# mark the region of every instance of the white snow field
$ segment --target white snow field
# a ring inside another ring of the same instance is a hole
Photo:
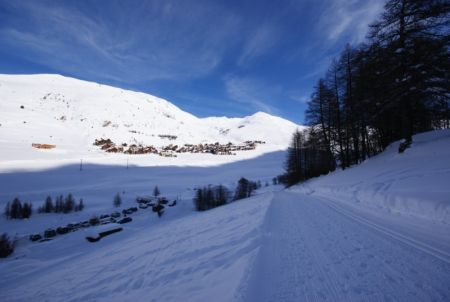
[[[264,134],[267,144],[256,150],[242,152],[235,156],[216,156],[208,154],[183,154],[176,158],[164,158],[152,155],[130,156],[127,170],[125,155],[104,154],[92,146],[92,140],[101,134],[125,140],[130,138],[156,144],[159,138],[150,134],[157,126],[140,125],[149,135],[137,136],[118,127],[104,130],[102,113],[87,108],[83,113],[89,123],[85,125],[67,117],[65,124],[47,115],[49,110],[35,108],[23,116],[23,111],[36,105],[36,97],[19,92],[21,80],[28,86],[35,81],[26,77],[0,76],[0,104],[2,113],[0,131],[0,208],[17,195],[22,201],[32,201],[35,210],[47,196],[71,193],[84,200],[86,207],[83,211],[69,214],[33,214],[29,220],[10,220],[0,217],[0,233],[5,232],[18,239],[16,250],[8,258],[0,259],[0,301],[292,301],[450,301],[450,129],[415,135],[413,146],[402,154],[397,153],[398,142],[393,144],[384,152],[358,166],[314,179],[284,191],[280,186],[264,186],[265,182],[282,172],[286,146],[290,134],[278,142],[269,139],[277,133]],[[179,197],[180,201],[160,218],[150,209],[140,209],[132,215],[133,221],[123,225],[123,230],[91,244],[84,238],[92,229],[57,236],[49,242],[31,242],[26,238],[29,234],[88,219],[94,214],[108,214],[115,210],[112,204],[113,196],[119,192],[123,199],[122,209],[135,205],[136,196],[150,194],[156,184],[169,199]],[[204,212],[195,212],[192,201],[195,186],[222,184],[233,188],[240,176],[262,181],[263,187],[253,197]],[[257,125],[267,118],[277,124],[277,118],[262,114],[242,119],[210,118],[201,120],[191,116],[195,123],[215,124],[219,129],[236,122],[236,127],[226,133],[208,126],[191,135],[179,130],[180,141],[225,136],[224,141],[255,139]],[[58,84],[58,91],[74,102],[89,103],[89,88],[120,93],[120,89],[54,76],[32,76],[41,79],[48,77]],[[31,141],[38,138],[38,143],[55,143],[58,148],[44,151],[30,148]],[[38,96],[50,89],[45,79],[35,85]],[[130,92],[122,92],[145,100],[151,96]],[[47,141],[49,128],[54,130],[55,141]],[[12,90],[21,95],[19,99],[10,98]],[[184,116],[176,120],[187,124],[188,117]],[[27,124],[14,123],[26,116]],[[248,134],[239,131],[255,126]],[[78,168],[81,157],[84,163],[82,171]],[[61,128],[68,124],[67,137]],[[20,125],[35,124],[27,130]],[[243,119],[249,123],[239,128]],[[232,139],[231,132],[240,136]],[[59,107],[57,115],[65,111]],[[25,109],[18,108],[23,101]],[[81,84],[79,91],[73,87]],[[158,100],[154,104],[166,104]],[[9,92],[3,95],[6,86]]]

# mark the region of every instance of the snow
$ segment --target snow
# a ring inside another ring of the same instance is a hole
[[[427,132],[415,136],[411,147],[402,154],[397,153],[399,142],[393,143],[382,153],[359,165],[349,169],[337,171],[326,177],[314,179],[293,190],[311,193],[325,197],[336,198],[355,207],[396,214],[406,215],[429,220],[437,221],[443,223],[450,223],[450,177],[450,129],[438,131]]]
[[[17,196],[22,200],[32,202],[35,210],[48,196],[72,193],[76,199],[83,198],[86,208],[81,212],[66,214],[33,214],[29,220],[10,220],[0,217],[0,232],[7,232],[18,239],[16,250],[10,257],[0,260],[0,289],[1,301],[332,301],[450,301],[450,129],[414,135],[412,146],[402,154],[397,153],[399,142],[395,142],[382,153],[355,167],[310,180],[287,190],[271,185],[258,190],[255,196],[204,212],[194,212],[192,198],[197,186],[223,184],[232,190],[241,176],[264,184],[282,172],[286,146],[289,140],[288,131],[298,126],[282,119],[263,113],[240,119],[219,117],[199,119],[162,100],[143,94],[52,75],[28,76],[0,76],[0,109],[2,113],[0,131],[0,208]],[[180,141],[213,139],[239,142],[244,140],[263,139],[267,144],[236,156],[217,156],[206,154],[187,154],[174,158],[104,154],[92,146],[92,140],[102,135],[120,140],[136,140],[153,144],[164,143],[157,135],[163,131],[159,124],[169,127],[165,134],[176,134]],[[137,205],[134,198],[151,194],[155,184],[169,200],[179,197],[176,207],[167,207],[161,219],[150,209],[140,209],[132,215],[133,221],[122,225],[123,230],[105,237],[93,244],[84,238],[95,229],[88,228],[56,237],[48,242],[29,242],[27,235],[67,224],[87,220],[93,215],[109,214],[117,210],[112,203],[115,194],[120,193],[124,204],[119,210]],[[125,125],[102,127],[103,122],[110,119],[113,125],[122,119],[135,127],[140,126],[143,134],[127,132]],[[56,143],[57,149],[44,151],[30,148],[31,142]],[[48,92],[54,93],[51,105],[40,105],[40,98]],[[62,114],[68,116],[65,121],[54,119]],[[157,122],[146,121],[145,116],[153,117]],[[79,159],[83,159],[83,168],[80,172]]]
[[[164,165],[216,165],[259,156],[266,153],[287,149],[291,135],[296,128],[303,127],[284,119],[260,112],[244,118],[198,118],[184,111],[167,101],[151,95],[56,75],[0,75],[0,147],[2,151],[0,161],[0,171],[9,171],[13,169],[39,169],[77,163],[82,159],[89,163],[125,164],[128,157],[131,164],[141,166]],[[109,138],[116,143],[152,145],[159,148],[171,144],[177,145],[207,143],[229,143],[240,144],[246,141],[264,140],[266,144],[258,145],[256,150],[240,152],[235,156],[194,156],[197,154],[179,154],[177,159],[169,158],[161,158],[157,155],[129,156],[122,154],[107,154],[92,144],[98,138]],[[32,143],[56,144],[56,149],[40,150],[31,147]],[[172,135],[178,137],[173,141],[158,135]]]
[[[313,195],[305,195],[289,191],[278,193],[270,206],[265,224],[261,250],[255,262],[254,268],[250,275],[248,286],[244,292],[242,301],[448,301],[450,297],[450,255],[449,234],[450,228],[433,224],[427,235],[445,242],[446,246],[439,246],[429,238],[421,238],[416,235],[416,230],[423,230],[431,225],[416,225],[412,228],[396,228],[385,219],[375,219],[374,216],[349,209],[333,199],[321,199]],[[410,221],[400,217],[395,225],[407,226]]]
[[[141,212],[133,222],[123,225],[124,231],[106,237],[96,243],[90,243],[85,240],[82,232],[75,232],[46,243],[28,244],[13,260],[0,262],[5,276],[0,281],[2,301],[28,301],[32,300],[49,301],[189,301],[233,301],[241,281],[258,250],[258,236],[272,193],[266,194],[209,211],[205,216],[194,212],[175,219],[163,220],[149,219],[150,210],[145,214]]]

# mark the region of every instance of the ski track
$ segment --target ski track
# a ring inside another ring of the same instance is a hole
[[[413,237],[414,233],[405,234],[374,222],[365,215],[356,211],[345,210],[334,201],[309,195],[287,192],[281,192],[275,195],[267,216],[262,247],[249,278],[249,286],[243,296],[243,301],[450,301],[450,253]]]

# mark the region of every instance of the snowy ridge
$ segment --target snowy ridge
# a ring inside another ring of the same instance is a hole
[[[109,138],[116,143],[152,145],[156,147],[166,146],[170,144],[178,145],[206,143],[230,143],[238,144],[248,141],[260,140],[267,143],[253,152],[252,157],[274,151],[285,149],[294,130],[300,126],[286,120],[263,113],[257,113],[251,116],[242,118],[198,118],[184,111],[167,101],[148,94],[130,91],[99,84],[56,75],[42,75],[0,75],[0,110],[3,114],[0,118],[0,146],[3,160],[14,160],[46,158],[45,153],[50,154],[52,159],[61,159],[99,156],[99,148],[92,145],[96,138]],[[54,144],[56,148],[46,152],[30,149],[31,143]],[[163,136],[171,136],[176,139],[169,139]],[[229,158],[231,162],[237,159]]]

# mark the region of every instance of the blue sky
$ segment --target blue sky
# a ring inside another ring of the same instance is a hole
[[[259,111],[281,116],[299,123],[303,123],[305,104],[317,79],[323,75],[329,63],[347,43],[355,44],[364,40],[368,24],[376,18],[383,6],[383,0],[306,0],[252,1],[172,0],[150,1],[131,0],[123,1],[105,0],[81,1],[0,0],[0,73],[55,73],[150,93],[168,100],[185,110],[199,116],[244,116]]]

